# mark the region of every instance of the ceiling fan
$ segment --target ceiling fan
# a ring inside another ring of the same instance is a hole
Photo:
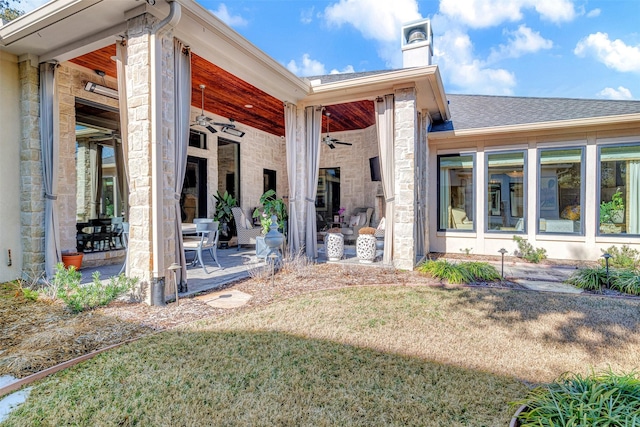
[[[330,149],[334,149],[335,148],[334,144],[347,145],[351,146],[353,144],[351,143],[345,142],[339,141],[339,140],[335,138],[331,138],[329,134],[330,122],[330,117],[331,113],[327,112],[325,114],[327,118],[327,135],[322,138],[322,141],[330,147]]]
[[[202,92],[201,114],[195,117],[195,121],[190,126],[201,126],[206,128],[209,132],[213,133],[217,133],[217,130],[212,125],[221,126],[224,128],[231,129],[235,128],[234,120],[230,118],[229,123],[224,123],[216,122],[212,119],[204,115],[204,91],[207,85],[201,84],[199,86]]]

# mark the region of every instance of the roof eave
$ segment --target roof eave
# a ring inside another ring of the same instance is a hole
[[[623,115],[605,116],[598,117],[555,121],[551,121],[513,125],[479,128],[430,132],[429,139],[445,139],[459,137],[468,137],[515,133],[542,131],[565,129],[578,128],[593,126],[609,125],[613,123],[618,124],[627,124],[637,122],[640,126],[640,114],[627,114]]]
[[[304,101],[305,105],[327,105],[350,102],[365,99],[374,99],[379,96],[393,92],[404,87],[415,87],[417,91],[417,109],[427,109],[432,116],[440,116],[445,121],[451,118],[438,66],[431,66],[419,67],[396,70],[378,74],[311,86],[311,94],[306,97]]]

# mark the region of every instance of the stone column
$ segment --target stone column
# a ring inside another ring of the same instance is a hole
[[[418,128],[418,121],[416,107],[416,92],[414,87],[395,90],[395,146],[394,150],[395,160],[395,203],[393,239],[393,260],[395,268],[412,270],[415,265],[416,259],[415,239],[416,233],[416,187],[415,183],[416,175],[416,164],[415,157]]]
[[[173,165],[175,161],[174,138],[174,97],[173,34],[170,27],[160,30],[158,34],[153,35],[153,26],[157,21],[153,16],[146,14],[131,19],[128,24],[128,37],[127,46],[128,62],[126,67],[128,104],[128,161],[130,177],[129,210],[130,233],[129,248],[129,276],[139,278],[147,302],[151,303],[151,290],[155,287],[165,287],[169,293],[170,283],[165,283],[166,269],[173,261],[175,256],[174,207],[174,182]],[[163,122],[161,127],[154,130],[153,102],[156,96],[161,98],[162,104],[155,117]],[[154,242],[154,209],[160,213],[155,217],[160,218],[156,235],[162,236],[158,242]],[[154,195],[153,187],[154,171],[161,190]],[[161,69],[152,70],[156,67],[155,55],[160,55]],[[160,157],[153,171],[154,155],[159,151]]]
[[[28,56],[19,58],[20,106],[22,120],[21,127],[22,131],[20,155],[21,193],[21,227],[23,258],[23,277],[35,278],[41,276],[44,272],[44,198],[43,169],[41,153],[39,118],[39,71],[37,58]]]

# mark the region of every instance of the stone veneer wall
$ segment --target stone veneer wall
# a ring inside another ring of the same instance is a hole
[[[23,275],[28,274],[38,275],[44,271],[44,189],[39,124],[39,71],[32,58],[20,58],[19,69],[19,77],[21,92],[21,99],[20,106],[22,121],[22,135],[20,153],[21,196],[21,226],[23,257]]]
[[[415,250],[416,208],[415,203],[416,194],[415,181],[415,144],[418,137],[418,127],[416,105],[416,93],[414,88],[395,90],[395,199],[393,253],[394,267],[402,269],[414,269],[416,255]]]

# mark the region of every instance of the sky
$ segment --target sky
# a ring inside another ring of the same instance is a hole
[[[434,64],[438,65],[446,93],[519,96],[640,100],[640,0],[250,0],[196,0],[202,5],[267,54],[300,77],[334,73],[371,71],[402,68],[401,35],[402,23],[429,18],[433,30]],[[46,2],[42,0],[21,0],[20,7],[27,11]]]

